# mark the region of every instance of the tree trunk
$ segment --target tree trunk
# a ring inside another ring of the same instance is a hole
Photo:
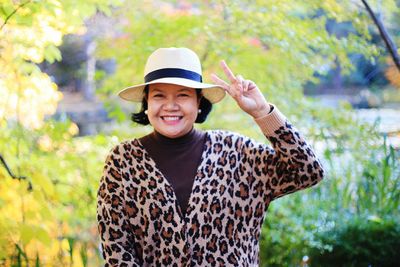
[[[400,72],[400,57],[397,51],[397,47],[396,46],[389,35],[386,29],[381,21],[375,14],[372,10],[367,1],[368,0],[362,0],[362,1],[364,5],[374,22],[376,26],[377,26],[381,36],[384,41],[387,48],[399,72]]]

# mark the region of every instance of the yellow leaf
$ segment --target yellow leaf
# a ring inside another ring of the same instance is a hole
[[[35,227],[30,225],[23,224],[21,225],[20,226],[20,237],[23,244],[26,245],[34,238],[35,234]]]
[[[30,241],[34,239],[49,247],[51,245],[52,241],[50,236],[48,232],[41,226],[30,225],[26,224],[22,224],[21,226],[20,224],[20,236],[21,240],[24,245],[28,245]]]
[[[34,187],[37,186],[38,186],[43,189],[45,193],[51,196],[55,195],[54,194],[54,185],[51,180],[50,177],[48,177],[40,173],[35,173],[32,177],[32,182]]]
[[[36,237],[38,241],[39,241],[43,244],[48,247],[50,247],[52,243],[52,240],[49,234],[45,229],[41,227],[37,227]]]

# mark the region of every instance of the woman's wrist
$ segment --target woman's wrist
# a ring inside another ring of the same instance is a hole
[[[270,136],[274,135],[274,132],[281,127],[284,126],[287,119],[286,118],[274,105],[270,104],[271,110],[271,112],[263,117],[259,117],[258,119],[254,119],[262,131],[265,135]]]
[[[267,115],[271,112],[272,108],[272,107],[268,102],[267,105],[263,108],[258,111],[252,113],[251,115],[254,119],[258,119]]]

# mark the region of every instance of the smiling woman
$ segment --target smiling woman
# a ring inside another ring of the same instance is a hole
[[[259,237],[265,213],[271,201],[285,195],[314,185],[323,178],[323,169],[310,146],[274,105],[268,103],[255,83],[240,76],[235,76],[223,60],[221,65],[229,81],[227,82],[213,74],[214,84],[203,83],[200,61],[194,52],[186,48],[160,48],[149,56],[145,69],[145,83],[129,87],[118,93],[122,99],[142,103],[142,110],[132,116],[133,120],[143,124],[151,124],[155,131],[141,138],[126,141],[116,146],[107,157],[98,192],[97,214],[98,226],[106,266],[259,266]],[[213,104],[223,100],[226,91],[233,98],[241,109],[252,117],[273,147],[256,142],[247,137],[229,131],[201,131],[194,128],[194,122],[204,122]]]

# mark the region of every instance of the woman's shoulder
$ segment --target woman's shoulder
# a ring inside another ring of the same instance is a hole
[[[249,149],[264,149],[268,147],[268,144],[254,139],[243,134],[238,133],[233,131],[225,130],[208,130],[207,133],[210,136],[211,144],[219,144],[224,145],[235,148],[237,150],[241,150],[246,151]]]
[[[134,139],[130,139],[119,142],[121,143],[116,144],[111,148],[110,153],[113,154],[122,154],[127,151],[138,150],[142,150],[144,149],[138,138],[132,138]]]
[[[211,130],[206,130],[207,135],[213,138],[224,138],[228,137],[235,138],[241,138],[242,136],[242,135],[236,132],[231,131],[222,129],[213,129]]]
[[[250,142],[254,142],[252,139],[242,134],[233,131],[227,130],[215,129],[217,130],[207,130],[206,132],[210,139],[212,143],[217,143],[228,144],[232,143],[237,145],[236,146],[239,144],[244,144]]]

